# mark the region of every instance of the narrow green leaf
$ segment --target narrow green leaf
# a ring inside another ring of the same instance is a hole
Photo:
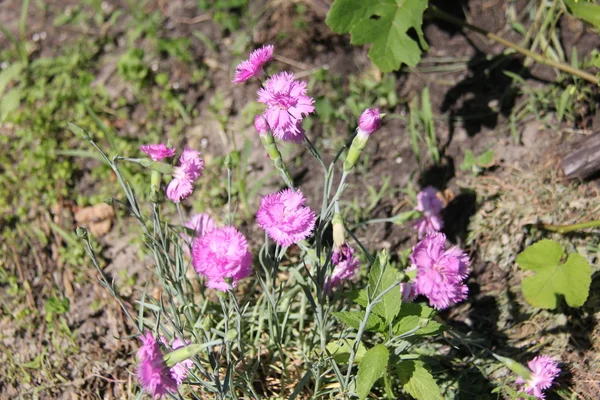
[[[356,380],[356,389],[359,399],[365,399],[369,394],[375,382],[383,376],[387,369],[389,354],[388,349],[383,345],[377,345],[366,352],[358,369],[358,372]]]
[[[405,390],[413,397],[417,400],[443,400],[440,389],[430,372],[425,368],[425,364],[421,361],[417,360],[406,360],[396,364],[396,370],[399,376],[401,382]]]

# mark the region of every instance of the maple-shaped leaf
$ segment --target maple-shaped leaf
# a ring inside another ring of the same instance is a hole
[[[527,302],[538,308],[555,309],[558,305],[558,296],[563,295],[568,306],[575,307],[581,307],[587,299],[591,282],[591,267],[584,257],[576,253],[569,254],[565,262],[561,263],[564,252],[562,247],[557,243],[551,240],[544,239],[532,245],[519,254],[516,261],[522,269],[533,271],[534,275],[523,278],[522,283],[522,290]]]
[[[428,49],[422,30],[423,14],[428,4],[427,0],[335,0],[326,18],[327,25],[336,33],[351,33],[351,43],[359,45],[370,43],[369,57],[382,72],[388,72],[399,69],[403,63],[413,67],[420,61],[421,51],[419,45],[424,49]],[[413,27],[418,37],[419,44],[411,37],[407,33]]]

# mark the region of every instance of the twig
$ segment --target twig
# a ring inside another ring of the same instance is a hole
[[[431,6],[428,12],[432,17],[441,19],[452,24],[466,28],[485,36],[488,38],[530,58],[539,63],[545,64],[562,71],[581,78],[590,82],[596,85],[600,85],[600,79],[597,77],[587,72],[563,63],[551,60],[540,54],[535,53],[486,30],[470,24],[445,13],[435,6]]]

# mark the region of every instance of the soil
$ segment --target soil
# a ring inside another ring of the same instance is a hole
[[[549,179],[562,185],[558,160],[580,139],[580,135],[551,131],[533,119],[518,125],[521,141],[516,145],[507,128],[509,111],[521,100],[503,70],[523,73],[532,86],[555,80],[556,71],[544,66],[525,67],[520,56],[502,56],[503,48],[471,32],[465,33],[445,24],[427,21],[424,30],[430,49],[425,57],[468,57],[467,69],[450,72],[399,71],[397,91],[402,103],[393,112],[405,115],[408,102],[426,86],[430,90],[438,140],[442,145],[441,165],[418,165],[411,148],[407,124],[400,118],[389,119],[367,146],[371,162],[367,172],[351,176],[346,199],[365,194],[367,186],[381,187],[384,177],[389,177],[392,188],[404,188],[410,181],[421,187],[432,185],[446,193],[448,203],[445,213],[446,232],[450,240],[466,248],[475,257],[469,284],[471,295],[468,301],[441,316],[457,329],[485,333],[490,349],[523,360],[522,351],[541,341],[558,340],[551,348],[571,370],[560,379],[580,399],[594,399],[600,395],[600,328],[597,323],[600,310],[600,297],[593,295],[583,309],[536,313],[524,303],[519,287],[521,276],[514,270],[479,258],[479,248],[486,243],[482,240],[468,240],[469,223],[482,206],[476,192],[464,190],[465,182],[478,186],[496,178],[505,188],[514,184],[506,171],[521,170],[550,171]],[[43,250],[38,261],[22,253],[7,265],[22,263],[23,279],[31,283],[31,300],[40,313],[27,323],[43,327],[46,287],[60,286],[70,299],[70,311],[66,315],[68,329],[75,334],[72,343],[51,343],[51,332],[12,324],[9,318],[0,314],[2,353],[16,364],[30,363],[45,347],[53,365],[60,365],[61,379],[36,375],[31,382],[15,382],[9,377],[0,377],[0,398],[27,397],[36,392],[42,398],[127,398],[131,391],[135,341],[118,339],[134,333],[118,306],[97,281],[94,268],[86,272],[87,278],[77,280],[60,266],[55,252]],[[144,11],[162,10],[164,18],[161,28],[166,37],[190,37],[193,60],[209,66],[212,84],[208,89],[191,84],[189,67],[160,60],[155,61],[176,76],[180,90],[198,113],[180,136],[188,145],[201,147],[205,154],[225,155],[229,145],[213,132],[220,129],[206,111],[217,87],[223,92],[232,129],[253,140],[254,130],[244,124],[239,111],[256,96],[254,84],[234,88],[228,83],[234,58],[227,52],[207,48],[192,33],[199,30],[225,50],[237,35],[226,35],[211,19],[194,25],[180,22],[199,13],[193,0],[147,2]],[[279,66],[301,74],[326,64],[333,75],[357,74],[372,68],[367,56],[367,48],[350,45],[348,36],[334,35],[323,22],[330,0],[304,0],[307,10],[302,16],[310,28],[299,32],[294,27],[297,1],[250,1],[258,21],[252,37],[255,44],[276,43],[277,54],[288,61]],[[142,138],[146,122],[144,109],[137,108],[128,86],[114,76],[116,57],[127,49],[123,22],[109,28],[118,40],[99,52],[97,67],[93,72],[114,99],[125,97],[132,107],[131,119],[110,121],[124,134]],[[101,239],[102,255],[108,262],[104,270],[122,286],[122,269],[142,283],[150,278],[150,263],[141,262],[126,220],[118,220],[110,233]],[[35,6],[27,21],[28,37],[46,31],[46,39],[37,43],[37,56],[53,56],[65,44],[83,34],[93,38],[107,34],[100,25],[82,34],[68,25],[54,26],[54,18],[80,2],[50,0],[44,13]],[[507,2],[484,0],[437,2],[439,6],[454,13],[464,8],[472,22],[494,32],[504,29]],[[387,248],[394,252],[416,244],[413,228],[379,223],[357,231],[357,237],[372,250]],[[568,57],[575,46],[581,56],[600,46],[600,37],[580,22],[563,15],[560,22],[562,42]],[[307,151],[295,149],[292,155],[302,160],[292,168],[293,177],[314,208],[321,193],[321,180],[313,179],[311,172],[319,167]],[[481,181],[459,168],[466,148],[477,154],[491,148],[495,152],[497,164]],[[258,141],[254,140],[248,179],[257,180],[268,173],[271,167]],[[375,208],[373,217],[387,217],[410,207],[402,194],[384,198]],[[0,3],[0,22],[13,32],[17,32],[21,1],[5,0]],[[600,116],[585,112],[576,127],[590,133],[600,128]],[[579,194],[598,203],[598,186],[585,182]],[[316,121],[310,134],[317,148],[322,148],[321,125]],[[278,188],[279,183],[273,179],[258,192],[262,195]],[[114,11],[123,6],[120,1],[104,1],[102,6]],[[80,182],[83,194],[94,193],[93,183]],[[0,286],[1,297],[10,298],[10,286]],[[594,279],[592,293],[598,293],[600,280]],[[517,35],[506,31],[506,39],[519,40]],[[8,38],[1,36],[0,46],[8,46]],[[527,2],[517,0],[517,10],[521,10]],[[54,359],[65,352],[70,355],[61,360]],[[176,121],[165,121],[167,130]],[[132,292],[124,299],[136,299]]]

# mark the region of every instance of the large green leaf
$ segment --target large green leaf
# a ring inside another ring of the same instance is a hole
[[[591,268],[586,259],[577,253],[570,253],[565,263],[561,265],[561,260],[564,253],[562,248],[558,243],[545,239],[534,244],[526,249],[517,257],[516,261],[522,269],[534,271],[535,275],[522,278],[522,290],[526,300],[533,306],[541,308],[555,309],[558,305],[558,296],[562,295],[569,306],[574,307],[581,307],[587,299],[591,282]]]
[[[369,57],[381,71],[388,72],[399,69],[403,63],[414,67],[420,60],[421,52],[419,45],[424,49],[428,49],[422,30],[423,13],[427,7],[427,0],[335,0],[326,18],[326,22],[331,29],[339,33],[351,33],[351,43],[360,45],[370,43]],[[407,34],[410,29],[414,29],[418,35],[419,44]]]
[[[382,252],[375,261],[372,266],[368,275],[369,287],[369,291],[373,300],[391,286],[395,284],[398,271],[388,264],[389,254],[386,252]],[[390,290],[382,296],[381,301],[374,305],[373,310],[377,315],[381,316],[388,325],[392,323],[399,311],[402,303],[402,295],[400,289],[397,287]]]
[[[563,0],[569,10],[574,16],[587,22],[594,26],[598,30],[600,30],[600,6],[584,0]]]
[[[356,389],[359,399],[365,399],[369,394],[376,381],[381,378],[386,371],[389,357],[389,350],[383,345],[377,345],[366,352],[359,366],[356,381]]]
[[[413,397],[418,400],[443,400],[439,387],[433,377],[425,367],[424,362],[417,360],[405,360],[397,364],[396,369],[404,389]]]
[[[416,329],[413,334],[416,335],[432,335],[441,332],[445,327],[432,319],[435,314],[435,310],[425,305],[418,303],[403,303],[396,322],[393,327],[393,333],[396,335],[401,335],[405,333],[410,332]]]
[[[334,312],[332,315],[346,325],[353,328],[358,330],[361,322],[364,318],[366,314],[365,311],[346,311],[342,312]],[[371,331],[378,331],[382,330],[384,326],[383,321],[380,317],[375,314],[371,313],[368,319],[364,330]]]
[[[354,345],[356,341],[352,339],[346,340],[339,339],[331,342],[327,344],[326,348],[334,359],[338,364],[346,364],[348,361]],[[363,343],[359,343],[354,360],[355,363],[359,364],[366,352],[366,349]]]

